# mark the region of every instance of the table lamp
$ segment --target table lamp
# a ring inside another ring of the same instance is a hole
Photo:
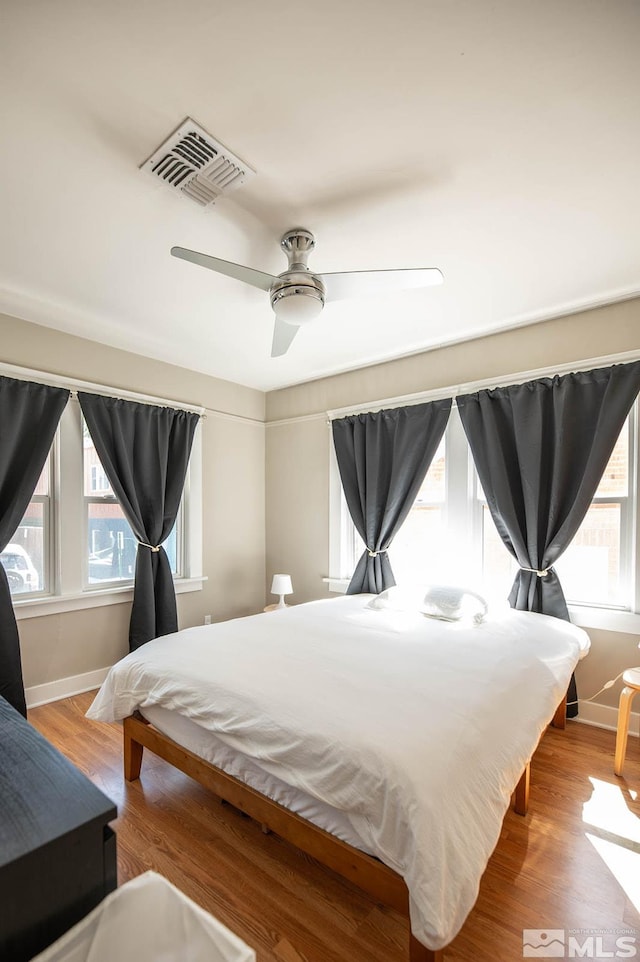
[[[275,594],[280,596],[277,607],[282,608],[287,607],[284,600],[284,596],[293,592],[292,583],[290,575],[286,574],[274,574],[271,587],[271,593]]]

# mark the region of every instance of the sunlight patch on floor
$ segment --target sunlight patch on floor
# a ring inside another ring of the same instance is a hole
[[[640,843],[640,819],[629,810],[624,794],[620,786],[594,778],[590,778],[593,788],[592,796],[583,806],[583,822],[595,828],[600,829],[623,840]]]
[[[640,912],[640,853],[617,843],[586,833],[586,836],[636,909]]]

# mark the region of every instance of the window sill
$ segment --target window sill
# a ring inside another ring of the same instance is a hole
[[[16,621],[71,611],[132,602],[133,598],[133,589],[131,585],[113,588],[89,590],[81,593],[57,596],[49,596],[35,599],[14,602]],[[205,576],[194,577],[175,580],[174,585],[176,595],[191,592],[202,590],[203,583],[209,579]]]
[[[629,611],[625,611],[601,607],[589,606],[569,605],[569,611],[572,623],[587,629],[596,629],[613,632],[632,634],[640,634],[640,614]]]
[[[330,592],[345,594],[351,579],[332,578],[330,577],[323,577],[322,579],[323,583],[327,584]]]

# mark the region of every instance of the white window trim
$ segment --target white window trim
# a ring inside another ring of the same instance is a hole
[[[133,586],[129,585],[106,589],[86,591],[79,594],[52,595],[23,601],[14,600],[14,610],[17,621],[65,612],[124,603],[133,602]],[[176,595],[202,590],[204,582],[208,580],[208,576],[200,576],[175,580],[174,585]]]

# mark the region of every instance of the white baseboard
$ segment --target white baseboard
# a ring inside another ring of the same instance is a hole
[[[616,731],[617,727],[618,708],[607,706],[592,702],[579,701],[579,715],[575,720],[582,723],[611,730]],[[638,737],[640,734],[640,713],[632,712],[630,716],[629,730],[629,734]]]
[[[32,708],[100,687],[109,672],[110,666],[85,673],[30,687],[25,690],[27,708]]]

